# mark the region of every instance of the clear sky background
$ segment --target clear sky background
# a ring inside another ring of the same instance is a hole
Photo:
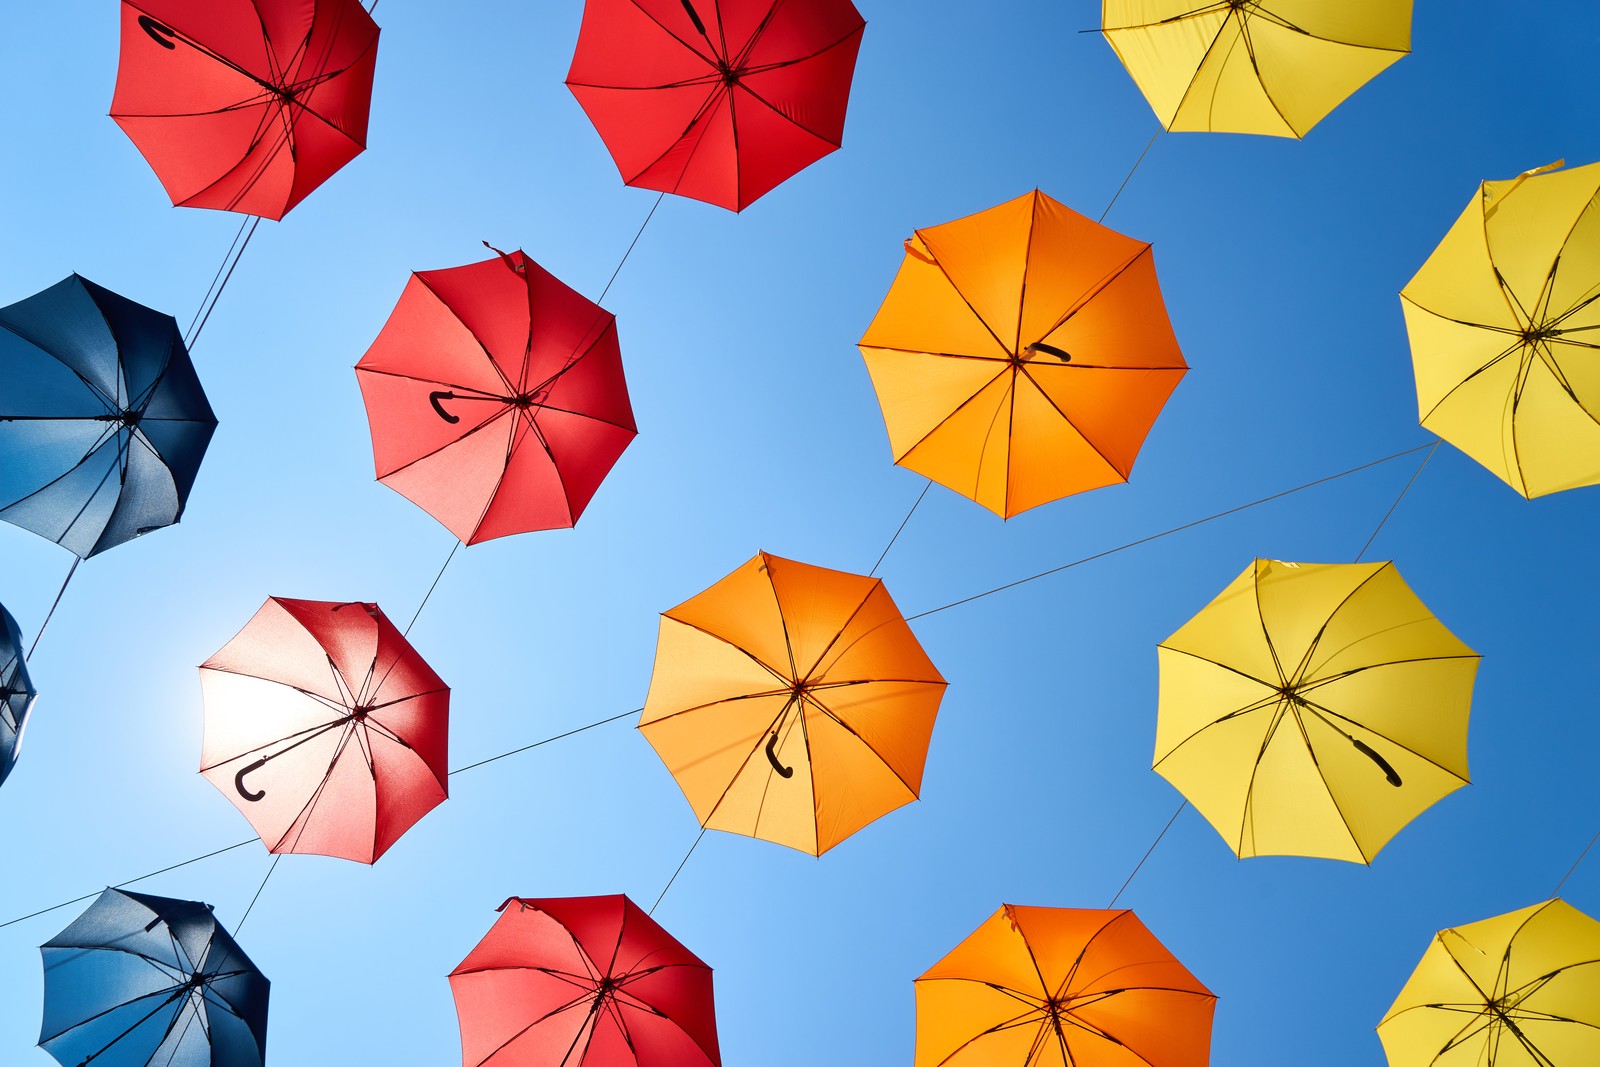
[[[412,631],[412,641],[452,687],[451,766],[463,765],[643,705],[659,616],[762,550],[841,570],[870,570],[925,483],[894,465],[857,342],[888,288],[910,233],[1039,189],[1096,217],[1159,125],[1103,40],[1092,2],[862,1],[867,22],[843,148],[739,214],[668,197],[611,289],[640,433],[575,529],[505,538],[459,553]],[[19,767],[1,791],[0,922],[250,837],[240,813],[196,773],[203,720],[196,668],[270,596],[376,601],[404,625],[454,542],[432,518],[375,481],[354,365],[415,270],[454,266],[517,246],[581,292],[598,294],[657,195],[626,188],[563,80],[580,19],[580,0],[385,2],[368,151],[278,224],[262,224],[193,353],[221,424],[182,523],[84,563],[32,662],[40,694]],[[1151,434],[1130,483],[1048,505],[1007,522],[935,486],[879,569],[897,603],[912,615],[1423,443],[1398,294],[1484,179],[1600,159],[1600,9],[1582,0],[1527,6],[1422,0],[1410,55],[1363,89],[1301,142],[1200,133],[1159,136],[1106,222],[1151,243],[1177,337],[1192,367]],[[715,969],[721,1044],[729,1067],[911,1063],[914,979],[1003,903],[1105,907],[1182,799],[1152,770],[1157,646],[1255,558],[1350,561],[1415,472],[1420,454],[916,621],[913,628],[950,684],[928,757],[923,795],[818,860],[765,842],[708,833],[655,915]],[[1370,867],[1281,857],[1240,862],[1192,809],[1180,816],[1122,898],[1218,997],[1213,1061],[1234,1067],[1382,1064],[1375,1026],[1435,931],[1546,900],[1600,825],[1596,697],[1599,489],[1527,502],[1447,444],[1439,449],[1372,547],[1483,658],[1470,729],[1473,782],[1404,829]],[[446,975],[488,929],[505,897],[625,892],[648,908],[699,833],[689,805],[627,719],[452,778],[451,797],[372,868],[318,857],[284,857],[238,937],[272,982],[271,1063],[452,1065],[460,1051]],[[27,297],[73,271],[188,323],[239,222],[220,213],[175,208],[107,113],[117,62],[115,3],[8,4],[0,51],[0,303]],[[40,945],[76,915],[79,905],[0,928],[0,1064],[39,1065]],[[72,559],[62,548],[0,525],[0,598],[32,638]],[[237,924],[272,859],[255,843],[133,887],[212,903],[225,925]],[[1567,881],[1563,897],[1600,916],[1600,856]]]

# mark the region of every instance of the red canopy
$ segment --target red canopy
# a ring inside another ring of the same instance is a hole
[[[206,713],[201,772],[244,813],[271,852],[315,853],[373,863],[411,826],[446,797],[448,689],[375,604],[320,602],[271,597],[234,638],[200,667]]]
[[[865,22],[848,0],[587,0],[567,84],[604,140],[626,184],[683,195],[739,211],[800,170],[840,146],[852,76]]]
[[[449,976],[460,1022],[464,1067],[717,1067],[721,1064],[715,1024],[711,969],[678,942],[624,895],[506,900],[494,927]]]
[[[364,149],[379,29],[358,0],[123,0],[120,63],[110,112],[155,171],[174,204],[236,211],[277,220]]]
[[[624,376],[613,315],[579,295],[518,251],[466,266],[414,274],[380,334],[356,367],[371,427],[377,478],[427,511],[468,544],[523,531],[572,527],[636,431]]]

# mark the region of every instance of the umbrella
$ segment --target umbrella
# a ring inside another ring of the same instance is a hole
[[[44,1003],[40,1045],[66,1067],[261,1067],[264,1061],[269,983],[214,917],[210,905],[108,888],[68,927],[41,947],[44,967]]]
[[[519,251],[469,265],[413,274],[385,326],[356,367],[371,427],[377,478],[427,511],[467,544],[524,531],[571,527],[637,432],[622,367],[614,316],[577,294]]]
[[[28,713],[37,694],[28,672],[21,631],[13,616],[0,604],[0,785],[4,782],[14,766],[19,754]]]
[[[670,1064],[679,1067],[716,1067],[721,1063],[715,1021],[711,970],[624,895],[543,899],[511,898],[500,906],[500,917],[484,938],[449,976],[461,1028],[464,1067],[647,1067]]]
[[[121,53],[110,114],[146,158],[175,205],[224,209],[277,220],[364,149],[379,30],[358,0],[122,0]]]
[[[1437,933],[1377,1029],[1391,1067],[1478,1065],[1485,1067],[1572,1067],[1600,1062],[1600,923],[1558,899]]]
[[[1549,174],[1559,163],[1508,181],[1487,181],[1400,295],[1412,350],[1421,422],[1529,498],[1600,481],[1600,375],[1595,371],[1600,348],[1600,163]]]
[[[654,670],[639,727],[675,778],[703,826],[771,840],[818,856],[879,816],[918,798],[929,739],[946,683],[931,664],[880,580],[788,560],[762,552],[707,590],[662,614]]]
[[[1468,782],[1467,735],[1471,692],[1479,657],[1445,628],[1407,586],[1392,563],[1338,564],[1294,563],[1258,559],[1201,611],[1159,646],[1160,686],[1154,766],[1206,817],[1240,857],[1263,855],[1319,856],[1369,863],[1394,834],[1433,803]]]
[[[200,667],[206,716],[201,772],[244,813],[271,852],[315,853],[373,863],[411,826],[447,796],[448,689],[375,604],[322,602],[270,597],[243,629]]]
[[[917,1028],[914,1067],[1204,1067],[1208,1060],[1215,996],[1183,967],[1131,911],[1018,906],[1006,904],[916,981]]]
[[[0,311],[0,518],[45,537],[86,558],[180,519],[216,422],[173,319],[74,275]]]
[[[1101,226],[1037,191],[958,221],[916,231],[888,294],[860,343],[883,413],[895,462],[961,493],[1005,518],[1067,495],[1127,480],[1144,437],[1186,368],[1163,307],[1150,246]]]
[[[567,83],[610,151],[626,185],[680,194],[738,212],[801,169],[840,147],[852,76],[865,22],[849,0],[587,0]]]
[[[1385,0],[1375,3],[1328,3],[1304,0],[1103,0],[1102,31],[1166,130],[1247,133],[1300,138],[1361,86],[1409,52],[1412,0]]]

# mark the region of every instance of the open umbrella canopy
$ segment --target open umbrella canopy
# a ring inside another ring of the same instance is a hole
[[[1161,682],[1154,768],[1179,788],[1241,857],[1282,854],[1327,857],[1369,863],[1394,834],[1434,802],[1468,782],[1466,742],[1471,693],[1479,657],[1447,630],[1409,589],[1392,563],[1314,564],[1258,559],[1200,612],[1159,646]]]
[[[10,613],[0,604],[0,785],[4,782],[14,767],[19,754],[28,713],[37,694],[28,672],[21,630]]]
[[[1106,228],[1036,191],[963,219],[916,231],[888,295],[859,344],[877,392],[896,463],[938,481],[1006,518],[1067,495],[1127,480],[1145,435],[1186,369],[1162,301],[1150,246]]]
[[[1600,1062],[1600,923],[1560,899],[1438,932],[1377,1029],[1391,1067],[1565,1067]]]
[[[0,309],[0,518],[48,538],[84,559],[180,519],[216,422],[173,318],[118,295],[74,274],[41,292]]]
[[[359,0],[123,0],[120,62],[110,113],[149,163],[175,205],[221,209],[278,219],[364,149],[379,30]]]
[[[520,532],[572,527],[637,431],[623,371],[614,317],[517,251],[464,266],[413,274],[383,329],[355,367],[370,423],[377,478],[426,510],[467,544]]]
[[[865,23],[850,0],[587,0],[567,83],[607,146],[626,184],[678,194],[739,211],[803,168],[840,147],[853,71]]]
[[[624,895],[507,900],[489,933],[448,976],[460,1021],[463,1067],[719,1067],[721,1060],[716,1029],[711,969]]]
[[[269,983],[213,915],[208,904],[108,888],[71,924],[41,947],[45,979],[43,1019],[39,1045],[67,1067],[262,1067],[265,1052]]]
[[[1103,0],[1102,31],[1166,130],[1233,132],[1300,138],[1358,88],[1410,52],[1412,0],[1177,0]]]
[[[915,1067],[1202,1067],[1209,1062],[1211,1027],[1216,997],[1178,962],[1131,911],[1018,906],[1006,904],[916,981],[917,1021]]]
[[[758,837],[819,855],[880,816],[917,798],[934,721],[946,684],[923,651],[880,580],[783,559],[763,552],[708,589],[661,615],[654,673],[639,727],[680,785],[703,826]]]
[[[1528,498],[1600,482],[1600,274],[1600,162],[1563,171],[1560,162],[1509,180],[1484,182],[1437,248],[1400,293],[1412,350],[1421,425],[1450,441]]]
[[[315,853],[374,863],[410,826],[447,797],[448,689],[375,604],[322,602],[270,597],[245,627],[200,667],[206,716],[201,772],[245,814],[270,851]]]

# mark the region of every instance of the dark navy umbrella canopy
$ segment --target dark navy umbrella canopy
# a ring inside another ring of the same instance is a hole
[[[174,320],[73,274],[46,290],[0,309],[0,519],[33,531],[86,558],[147,532],[178,522],[216,423]]]
[[[39,1044],[66,1067],[146,1067],[261,1067],[264,1059],[269,983],[215,920],[209,905],[107,888],[70,926],[41,947],[44,965],[44,1010]]]
[[[21,633],[16,621],[4,607],[0,604],[0,783],[4,782],[16,762],[26,718],[36,694],[28,673]]]

